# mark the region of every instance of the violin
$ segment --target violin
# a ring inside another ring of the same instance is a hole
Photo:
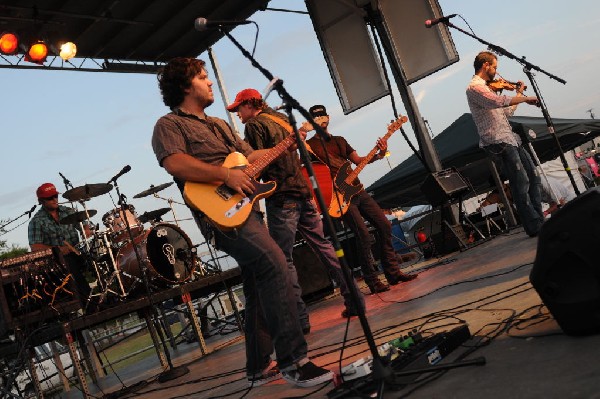
[[[513,82],[507,81],[501,78],[495,79],[491,81],[487,82],[488,88],[489,86],[492,91],[496,92],[504,90],[508,90],[513,91],[521,88],[521,83],[517,82]],[[528,86],[524,86],[522,90],[526,90]]]

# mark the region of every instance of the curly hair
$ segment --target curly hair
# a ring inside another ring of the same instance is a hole
[[[482,67],[485,62],[487,62],[491,64],[495,59],[497,59],[496,55],[490,52],[486,51],[481,51],[475,58],[473,66],[476,74]]]
[[[170,60],[159,72],[157,76],[159,84],[160,91],[165,105],[172,109],[178,106],[183,102],[185,95],[185,90],[190,88],[192,80],[195,76],[203,71],[205,67],[205,62],[201,60],[193,58],[178,57]]]
[[[262,99],[255,98],[251,98],[251,99],[243,101],[240,105],[247,104],[251,105],[252,107],[256,109],[263,110],[267,108],[268,106],[266,102]]]

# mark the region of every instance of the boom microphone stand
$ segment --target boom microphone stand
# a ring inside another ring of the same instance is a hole
[[[128,164],[114,177],[109,182],[113,182],[118,198],[118,204],[120,205],[121,213],[125,221],[126,227],[136,258],[139,267],[151,310],[152,320],[155,326],[155,329],[160,339],[168,366],[168,369],[158,375],[158,381],[162,383],[178,378],[188,373],[189,369],[185,366],[174,367],[160,326],[158,322],[158,314],[153,304],[152,295],[152,291],[150,287],[145,264],[140,255],[136,241],[130,226],[126,213],[129,209],[125,195],[121,194],[116,180],[123,174],[128,172],[131,168]]]
[[[303,140],[299,136],[292,110],[296,109],[305,118],[312,123],[318,133],[326,138],[326,133],[313,119],[307,110],[302,107],[295,98],[291,96],[283,86],[282,80],[275,78],[268,70],[261,66],[247,50],[226,30],[220,27],[221,33],[231,41],[251,63],[258,70],[266,77],[286,105],[289,121],[294,130],[297,144],[301,158],[305,165],[318,202],[321,209],[327,209],[321,190],[316,180],[310,157]],[[334,248],[340,262],[342,271],[354,305],[357,310],[359,320],[371,353],[373,361],[373,367],[372,371],[373,379],[379,382],[378,397],[383,397],[384,381],[392,376],[392,370],[389,364],[385,364],[379,354],[368,322],[363,308],[361,307],[356,287],[353,283],[353,278],[351,274],[340,243],[337,238],[336,230],[327,212],[323,212],[323,220],[329,230],[335,233],[331,235]]]
[[[559,150],[559,154],[561,161],[576,194],[579,195],[580,193],[566,159],[560,143],[556,134],[554,126],[538,86],[533,75],[532,70],[538,71],[563,84],[566,84],[566,81],[554,75],[527,61],[525,55],[519,58],[513,54],[501,47],[493,44],[482,39],[477,36],[458,27],[451,23],[448,18],[439,18],[440,22],[461,32],[475,39],[481,43],[487,46],[489,50],[514,60],[523,65],[523,70],[529,80],[539,102],[542,113],[547,125],[548,131],[553,138],[557,149]]]

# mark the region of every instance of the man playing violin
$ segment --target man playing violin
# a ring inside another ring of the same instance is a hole
[[[507,96],[497,93],[487,84],[495,78],[498,63],[497,58],[493,53],[485,51],[480,53],[475,57],[474,64],[475,74],[467,88],[466,93],[469,106],[480,137],[479,146],[485,150],[496,166],[509,179],[513,200],[525,231],[531,238],[537,236],[544,219],[541,203],[541,181],[532,159],[523,146],[519,136],[513,132],[507,118],[513,115],[518,104],[525,103],[532,105],[539,105],[537,97],[523,96],[524,82],[518,82],[514,87],[516,91],[516,96]]]

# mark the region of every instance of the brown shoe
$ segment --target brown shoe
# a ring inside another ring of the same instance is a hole
[[[370,290],[371,294],[379,293],[389,291],[390,289],[389,285],[379,280],[375,281],[377,282],[371,283],[373,284],[367,283],[367,284]]]
[[[406,274],[399,271],[398,272],[391,275],[386,274],[386,278],[389,284],[394,285],[396,285],[401,282],[405,282],[410,281],[416,279],[418,275],[416,274]]]

